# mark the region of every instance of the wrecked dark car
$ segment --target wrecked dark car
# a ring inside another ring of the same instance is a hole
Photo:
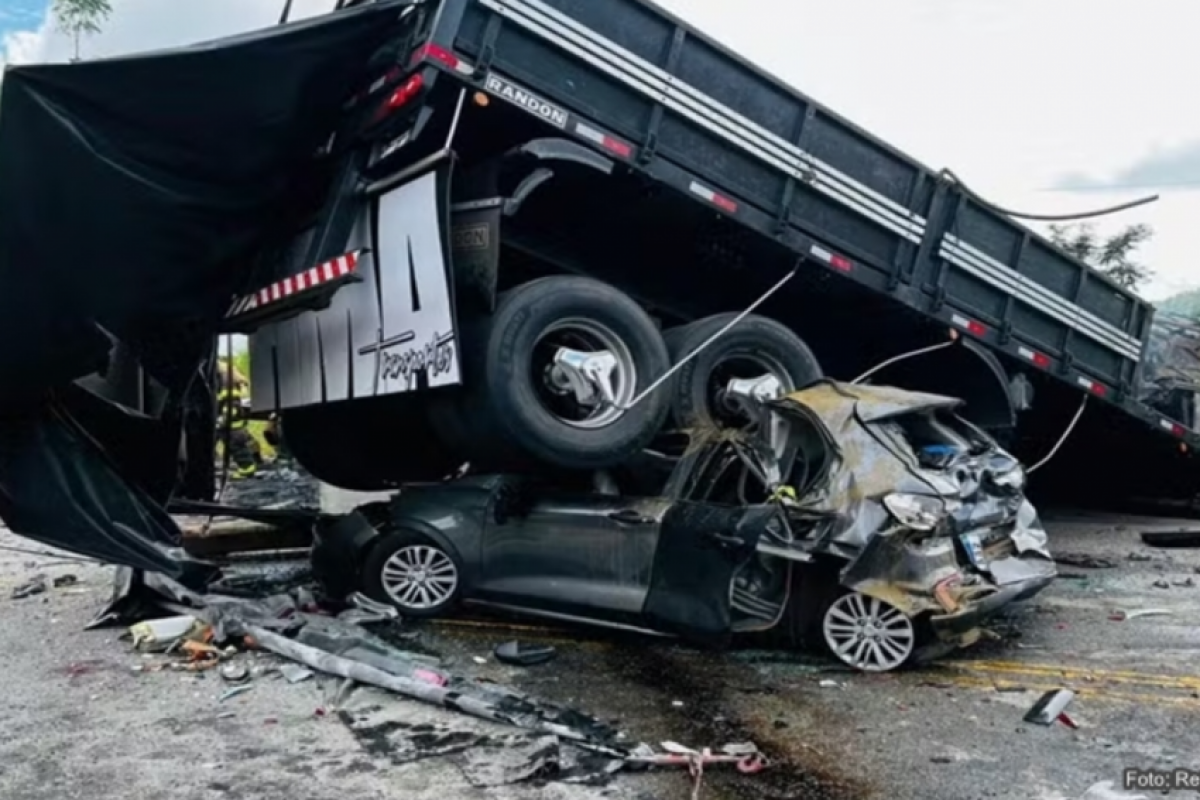
[[[822,645],[845,664],[866,671],[886,671],[975,642],[987,617],[1005,605],[1035,595],[1057,575],[1036,511],[1024,496],[1024,470],[995,441],[954,413],[958,399],[893,389],[822,381],[778,400],[756,400],[751,390],[741,399],[758,419],[748,430],[691,430],[674,452],[650,451],[629,468],[592,477],[592,485],[574,487],[523,476],[484,475],[406,487],[388,504],[374,507],[373,530],[358,533],[354,568],[367,592],[415,618],[446,615],[465,602],[536,615],[681,637],[720,646],[739,634],[774,630]],[[316,562],[340,546],[326,537],[317,544]]]

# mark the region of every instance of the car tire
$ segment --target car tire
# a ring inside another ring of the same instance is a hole
[[[838,577],[842,564],[831,559],[818,557],[814,562],[807,564],[795,564],[793,569],[791,590],[787,609],[779,625],[774,629],[775,639],[782,647],[819,653],[826,651],[821,631],[821,621],[829,606],[841,591]]]
[[[442,438],[456,446],[460,458],[478,468],[504,470],[538,463],[573,470],[608,469],[641,451],[662,428],[668,409],[667,392],[655,392],[627,411],[595,409],[592,416],[559,386],[557,394],[540,376],[547,373],[549,357],[560,345],[582,350],[607,349],[618,357],[617,402],[631,401],[669,368],[669,355],[656,324],[637,303],[619,290],[588,277],[554,276],[531,281],[502,294],[495,314],[465,326],[462,351],[465,363],[464,388],[457,397],[431,405],[430,420]]]
[[[463,588],[463,566],[457,555],[423,534],[403,529],[386,532],[370,549],[362,565],[362,589],[371,599],[392,605],[406,618],[429,618],[441,616],[453,610],[461,599]],[[409,587],[415,587],[409,597]]]
[[[779,379],[786,391],[794,391],[819,379],[823,373],[817,360],[803,340],[780,322],[754,314],[747,316],[680,369],[672,382],[670,402],[672,423],[677,428],[738,425],[741,421],[735,413],[720,404],[719,388],[730,379],[755,377],[769,372]],[[673,364],[677,364],[737,317],[736,312],[712,316],[666,331],[664,335]]]
[[[900,609],[885,601],[856,591],[843,589],[825,607],[821,617],[822,640],[825,650],[845,665],[864,672],[889,672],[903,667],[912,662],[919,646],[918,623]],[[863,623],[873,626],[866,628],[858,627]],[[848,652],[847,646],[855,648]]]

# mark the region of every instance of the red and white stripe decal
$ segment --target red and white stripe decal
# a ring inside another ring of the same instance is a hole
[[[1107,394],[1107,387],[1080,375],[1077,379],[1078,385],[1095,395],[1102,397]]]
[[[813,245],[810,249],[810,254],[828,264],[832,267],[842,272],[850,272],[852,269],[852,264],[849,260],[842,256],[827,250],[817,245]]]
[[[1167,418],[1160,418],[1160,426],[1165,430],[1177,436],[1183,436],[1185,432],[1184,426]]]
[[[735,213],[738,207],[736,202],[728,198],[721,195],[697,182],[693,181],[690,185],[690,191],[706,200],[724,211],[731,213]]]
[[[632,146],[582,122],[575,122],[575,130],[578,135],[624,158],[629,158],[632,154]]]
[[[260,308],[293,295],[346,276],[354,272],[357,267],[361,251],[353,251],[325,262],[296,275],[287,277],[240,298],[233,303],[225,317],[232,318]]]
[[[952,323],[974,335],[979,336],[986,335],[987,331],[986,326],[976,320],[972,320],[957,314],[953,314],[951,318]]]
[[[1024,358],[1040,368],[1048,368],[1051,362],[1049,357],[1042,353],[1023,347],[1018,347],[1018,353]]]

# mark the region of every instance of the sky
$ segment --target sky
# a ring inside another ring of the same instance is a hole
[[[1003,208],[1052,214],[1086,211],[1159,193],[1157,203],[1097,221],[1102,233],[1139,221],[1153,226],[1156,236],[1140,253],[1156,275],[1142,293],[1152,301],[1200,284],[1200,130],[1200,105],[1193,100],[1192,76],[1200,74],[1200,49],[1193,44],[1200,25],[1200,5],[1173,0],[742,0],[660,0],[660,4],[837,112],[934,169],[949,167],[975,190]],[[104,32],[83,44],[83,57],[97,57],[190,43],[268,25],[277,19],[284,0],[112,0],[115,11]],[[71,55],[70,43],[45,20],[46,0],[0,0],[0,62],[62,61]],[[296,0],[297,13],[305,16],[332,7],[334,0]]]

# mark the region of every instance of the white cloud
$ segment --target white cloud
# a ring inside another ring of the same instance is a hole
[[[1200,108],[1188,95],[1189,78],[1200,73],[1200,50],[1191,42],[1200,23],[1200,6],[1170,0],[1054,0],[816,0],[799,4],[793,0],[660,0],[666,7],[863,127],[936,169],[948,166],[1000,206],[1058,214],[1128,200],[1142,192],[1137,189],[1109,194],[1052,192],[1064,175],[1114,176],[1158,151],[1171,151],[1200,141]],[[114,0],[115,13],[104,34],[85,42],[85,57],[109,56],[188,43],[268,25],[277,19],[284,0]],[[1200,251],[1200,191],[1177,189],[1157,204],[1102,221],[1102,230],[1133,222],[1151,223],[1158,235],[1143,253],[1160,277],[1147,293],[1154,297],[1200,282],[1192,254]],[[66,37],[45,25],[35,34],[12,35],[4,43],[6,61],[65,60],[72,50]],[[330,8],[333,0],[296,0],[297,17]]]

